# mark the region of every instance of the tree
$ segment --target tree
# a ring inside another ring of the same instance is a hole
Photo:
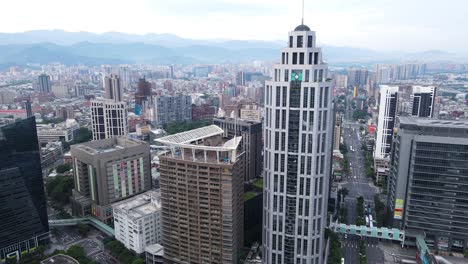
[[[70,164],[64,163],[66,164],[62,164],[56,167],[56,172],[58,173],[62,173],[70,171],[71,167],[72,168]]]
[[[360,110],[355,110],[353,113],[353,119],[356,120],[362,119],[366,119],[368,115],[367,112]]]
[[[46,190],[49,198],[51,202],[59,207],[69,203],[69,197],[71,196],[72,190],[74,187],[74,182],[73,177],[69,176],[57,176],[48,181],[46,185]]]
[[[77,132],[76,136],[73,143],[76,144],[87,142],[91,140],[92,140],[92,133],[88,128],[84,127],[80,127]]]
[[[78,233],[84,237],[89,233],[90,229],[89,225],[81,223],[77,225]]]
[[[139,258],[135,259],[132,263],[133,264],[144,264],[145,262],[145,260],[141,258]]]

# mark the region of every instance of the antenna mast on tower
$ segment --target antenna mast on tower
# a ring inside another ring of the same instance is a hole
[[[302,0],[302,16],[301,25],[304,25],[304,0]]]

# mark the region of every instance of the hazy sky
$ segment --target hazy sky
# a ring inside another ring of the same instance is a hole
[[[69,31],[86,31],[98,33],[113,31],[142,34],[147,33],[172,33],[183,37],[200,39],[209,38],[276,40],[286,40],[288,32],[300,23],[302,1],[298,0],[1,0],[0,9],[0,32],[16,32],[39,29],[61,29]],[[432,49],[439,49],[468,54],[468,0],[305,0],[305,23],[318,33],[318,41],[329,45],[363,47],[379,50],[394,50],[417,51]]]

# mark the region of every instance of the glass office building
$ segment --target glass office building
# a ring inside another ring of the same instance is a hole
[[[44,242],[48,239],[49,233],[48,219],[46,207],[46,200],[42,178],[41,164],[40,159],[40,152],[37,135],[35,118],[31,117],[0,127],[0,241],[0,262],[6,258],[11,257],[20,258],[22,254],[35,249],[39,244]]]

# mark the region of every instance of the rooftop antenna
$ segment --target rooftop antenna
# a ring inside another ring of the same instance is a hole
[[[304,25],[304,0],[302,0],[302,16],[301,25]]]

